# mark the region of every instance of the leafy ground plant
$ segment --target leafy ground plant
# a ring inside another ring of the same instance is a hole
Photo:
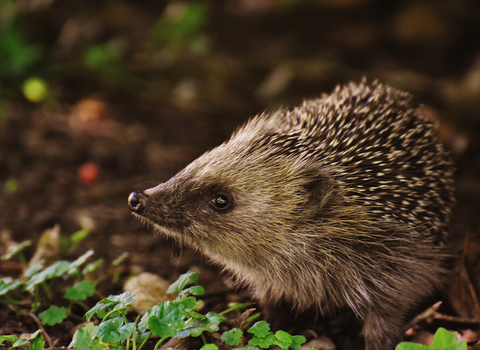
[[[87,265],[87,260],[93,255],[93,251],[89,251],[82,255],[72,262],[64,260],[53,262],[47,256],[52,257],[57,250],[54,246],[58,245],[58,250],[62,247],[66,252],[71,252],[81,240],[88,235],[88,230],[81,230],[68,237],[61,237],[58,230],[55,228],[47,231],[40,240],[43,244],[38,243],[35,255],[38,259],[27,260],[24,255],[24,250],[32,244],[29,240],[18,244],[11,244],[7,251],[0,259],[4,261],[16,259],[18,268],[22,272],[18,278],[6,277],[0,279],[0,304],[5,305],[16,312],[20,317],[32,320],[38,324],[38,330],[28,336],[20,338],[15,335],[0,335],[0,347],[4,347],[6,342],[11,342],[10,348],[18,348],[43,349],[45,344],[44,339],[48,341],[48,346],[53,345],[51,340],[44,327],[63,323],[67,317],[72,316],[72,307],[76,305],[85,310],[89,310],[82,302],[96,293],[96,285],[100,282],[100,278],[94,280],[93,273],[101,265],[101,259]],[[42,257],[38,253],[46,250],[47,245],[51,250]],[[88,275],[89,279],[84,278]]]
[[[128,321],[127,314],[131,303],[135,300],[136,296],[130,296],[128,292],[116,296],[112,295],[101,301],[84,315],[89,322],[94,316],[102,319],[98,326],[91,323],[77,330],[70,346],[77,349],[141,349],[150,338],[159,337],[154,348],[158,349],[169,337],[180,340],[192,337],[201,337],[203,343],[202,350],[217,350],[220,343],[241,349],[270,349],[277,346],[281,349],[297,349],[307,340],[302,336],[293,336],[283,331],[271,333],[269,324],[264,321],[259,321],[246,330],[250,339],[246,341],[246,335],[243,329],[235,328],[224,331],[220,336],[219,332],[221,322],[228,322],[224,315],[233,310],[244,307],[244,304],[234,304],[227,310],[221,313],[209,312],[204,315],[197,312],[203,302],[195,297],[204,293],[203,287],[199,286],[187,287],[198,280],[198,274],[190,271],[182,276],[168,289],[166,293],[178,293],[178,297],[173,301],[167,301],[154,306],[147,311],[142,317],[137,317],[136,321]]]
[[[195,284],[198,280],[198,274],[191,272],[185,273],[166,292],[179,294],[174,301],[168,301],[155,305],[144,314],[133,319],[133,313],[129,313],[132,303],[137,297],[126,292],[119,295],[109,295],[84,314],[84,320],[78,314],[79,309],[89,310],[85,303],[93,301],[88,299],[98,293],[96,289],[102,278],[95,278],[95,273],[101,263],[101,259],[89,264],[86,262],[93,255],[93,251],[88,251],[72,262],[63,260],[52,262],[52,257],[57,256],[60,251],[71,254],[82,240],[89,235],[87,230],[81,230],[68,237],[64,237],[59,234],[59,228],[56,227],[45,232],[36,248],[36,252],[29,262],[24,255],[24,250],[32,244],[28,241],[18,244],[13,244],[0,259],[5,260],[16,259],[23,272],[18,278],[7,277],[0,279],[0,302],[7,305],[25,318],[33,319],[39,329],[31,334],[0,336],[0,347],[10,349],[16,348],[38,350],[54,347],[55,341],[50,338],[47,326],[60,325],[68,320],[88,323],[76,331],[70,345],[73,349],[140,349],[147,344],[154,344],[155,350],[169,341],[177,342],[173,347],[185,342],[199,343],[203,350],[218,349],[218,345],[249,349],[269,349],[275,347],[283,349],[298,349],[305,340],[304,336],[293,336],[282,330],[272,334],[268,322],[262,321],[252,324],[260,314],[250,315],[251,309],[242,313],[241,321],[236,320],[239,327],[233,329],[225,315],[232,311],[245,309],[249,304],[234,303],[221,313],[209,312],[202,314],[200,310],[204,303],[196,297],[204,294],[204,287]],[[44,256],[37,253],[47,248],[52,250]],[[76,314],[72,311],[75,305]]]
[[[97,269],[101,262],[100,260],[82,267],[93,254],[91,250],[87,252],[72,262],[68,261],[58,261],[47,267],[43,259],[30,266],[28,264],[23,256],[23,250],[30,245],[30,241],[26,241],[9,250],[6,254],[1,257],[2,260],[8,260],[17,255],[20,261],[24,266],[24,273],[19,278],[15,279],[8,277],[0,279],[0,300],[5,302],[16,308],[19,313],[25,313],[24,308],[18,308],[19,301],[15,298],[19,296],[24,299],[22,305],[30,305],[30,312],[34,312],[38,309],[43,298],[51,303],[52,297],[52,288],[56,281],[61,278],[65,279],[70,278],[77,281],[72,287],[67,288],[64,296],[65,300],[70,301],[68,308],[53,306],[38,315],[44,323],[51,325],[61,322],[65,318],[73,303],[82,301],[94,294],[95,290],[95,285],[99,281],[88,281],[83,278],[86,274],[90,273]],[[32,297],[26,299],[22,297],[25,293]],[[16,292],[16,296],[12,295]]]
[[[465,340],[457,342],[455,334],[450,332],[443,328],[439,328],[436,332],[434,336],[432,344],[429,346],[408,342],[404,342],[399,344],[396,348],[396,350],[467,350],[467,344]]]
[[[36,332],[25,338],[21,339],[15,335],[8,335],[4,336],[0,335],[0,346],[4,348],[4,342],[7,341],[13,344],[8,349],[18,348],[25,349],[28,345],[31,350],[44,350],[45,341],[41,335],[41,330],[37,330]]]

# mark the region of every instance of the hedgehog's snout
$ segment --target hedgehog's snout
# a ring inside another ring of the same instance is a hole
[[[128,201],[131,211],[137,214],[141,214],[144,210],[145,209],[146,199],[149,197],[143,193],[145,192],[133,192],[128,196]]]

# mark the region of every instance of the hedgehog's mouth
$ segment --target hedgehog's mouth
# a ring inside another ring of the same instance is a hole
[[[178,232],[175,230],[168,227],[163,226],[155,223],[153,223],[153,228],[154,226],[155,231],[163,235],[174,239],[177,240],[183,241],[184,239],[183,235],[182,235]]]
[[[153,227],[154,231],[166,237],[174,239],[178,243],[182,246],[188,246],[194,248],[198,246],[194,241],[191,236],[191,234],[182,232],[174,227],[170,227],[159,224],[156,222],[141,214],[136,213],[132,212],[133,216],[141,221],[143,225],[144,225],[148,228]]]

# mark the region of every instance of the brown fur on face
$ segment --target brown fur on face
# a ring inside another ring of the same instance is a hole
[[[135,214],[153,223],[159,231],[201,251],[237,276],[239,280],[251,286],[257,298],[265,304],[286,301],[292,304],[299,310],[314,308],[321,314],[348,307],[363,321],[366,346],[369,350],[392,349],[399,338],[406,312],[429,294],[441,283],[444,239],[453,201],[452,169],[450,160],[435,137],[435,124],[421,115],[413,105],[409,95],[377,83],[368,86],[364,82],[357,86],[351,84],[319,99],[306,102],[292,111],[282,110],[271,116],[263,115],[255,118],[234,134],[230,140],[200,157],[167,182],[141,193],[132,193],[130,202]],[[220,196],[220,204],[227,202],[226,207],[217,207],[212,200]]]

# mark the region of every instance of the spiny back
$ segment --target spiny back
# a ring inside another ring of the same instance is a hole
[[[454,202],[452,172],[453,168],[449,157],[436,137],[436,122],[424,116],[414,104],[411,95],[375,82],[369,86],[364,82],[358,85],[352,83],[342,88],[338,86],[331,95],[323,95],[320,99],[304,101],[303,105],[288,112],[282,111],[267,120],[262,116],[252,121],[237,133],[233,138],[244,138],[243,132],[251,135],[253,128],[264,131],[257,134],[256,142],[250,142],[249,152],[264,152],[267,148],[272,156],[283,155],[321,164],[328,168],[338,184],[343,187],[347,200],[365,207],[375,216],[383,220],[398,220],[409,225],[412,229],[440,243],[444,240],[452,206]],[[263,122],[271,126],[261,128]]]

